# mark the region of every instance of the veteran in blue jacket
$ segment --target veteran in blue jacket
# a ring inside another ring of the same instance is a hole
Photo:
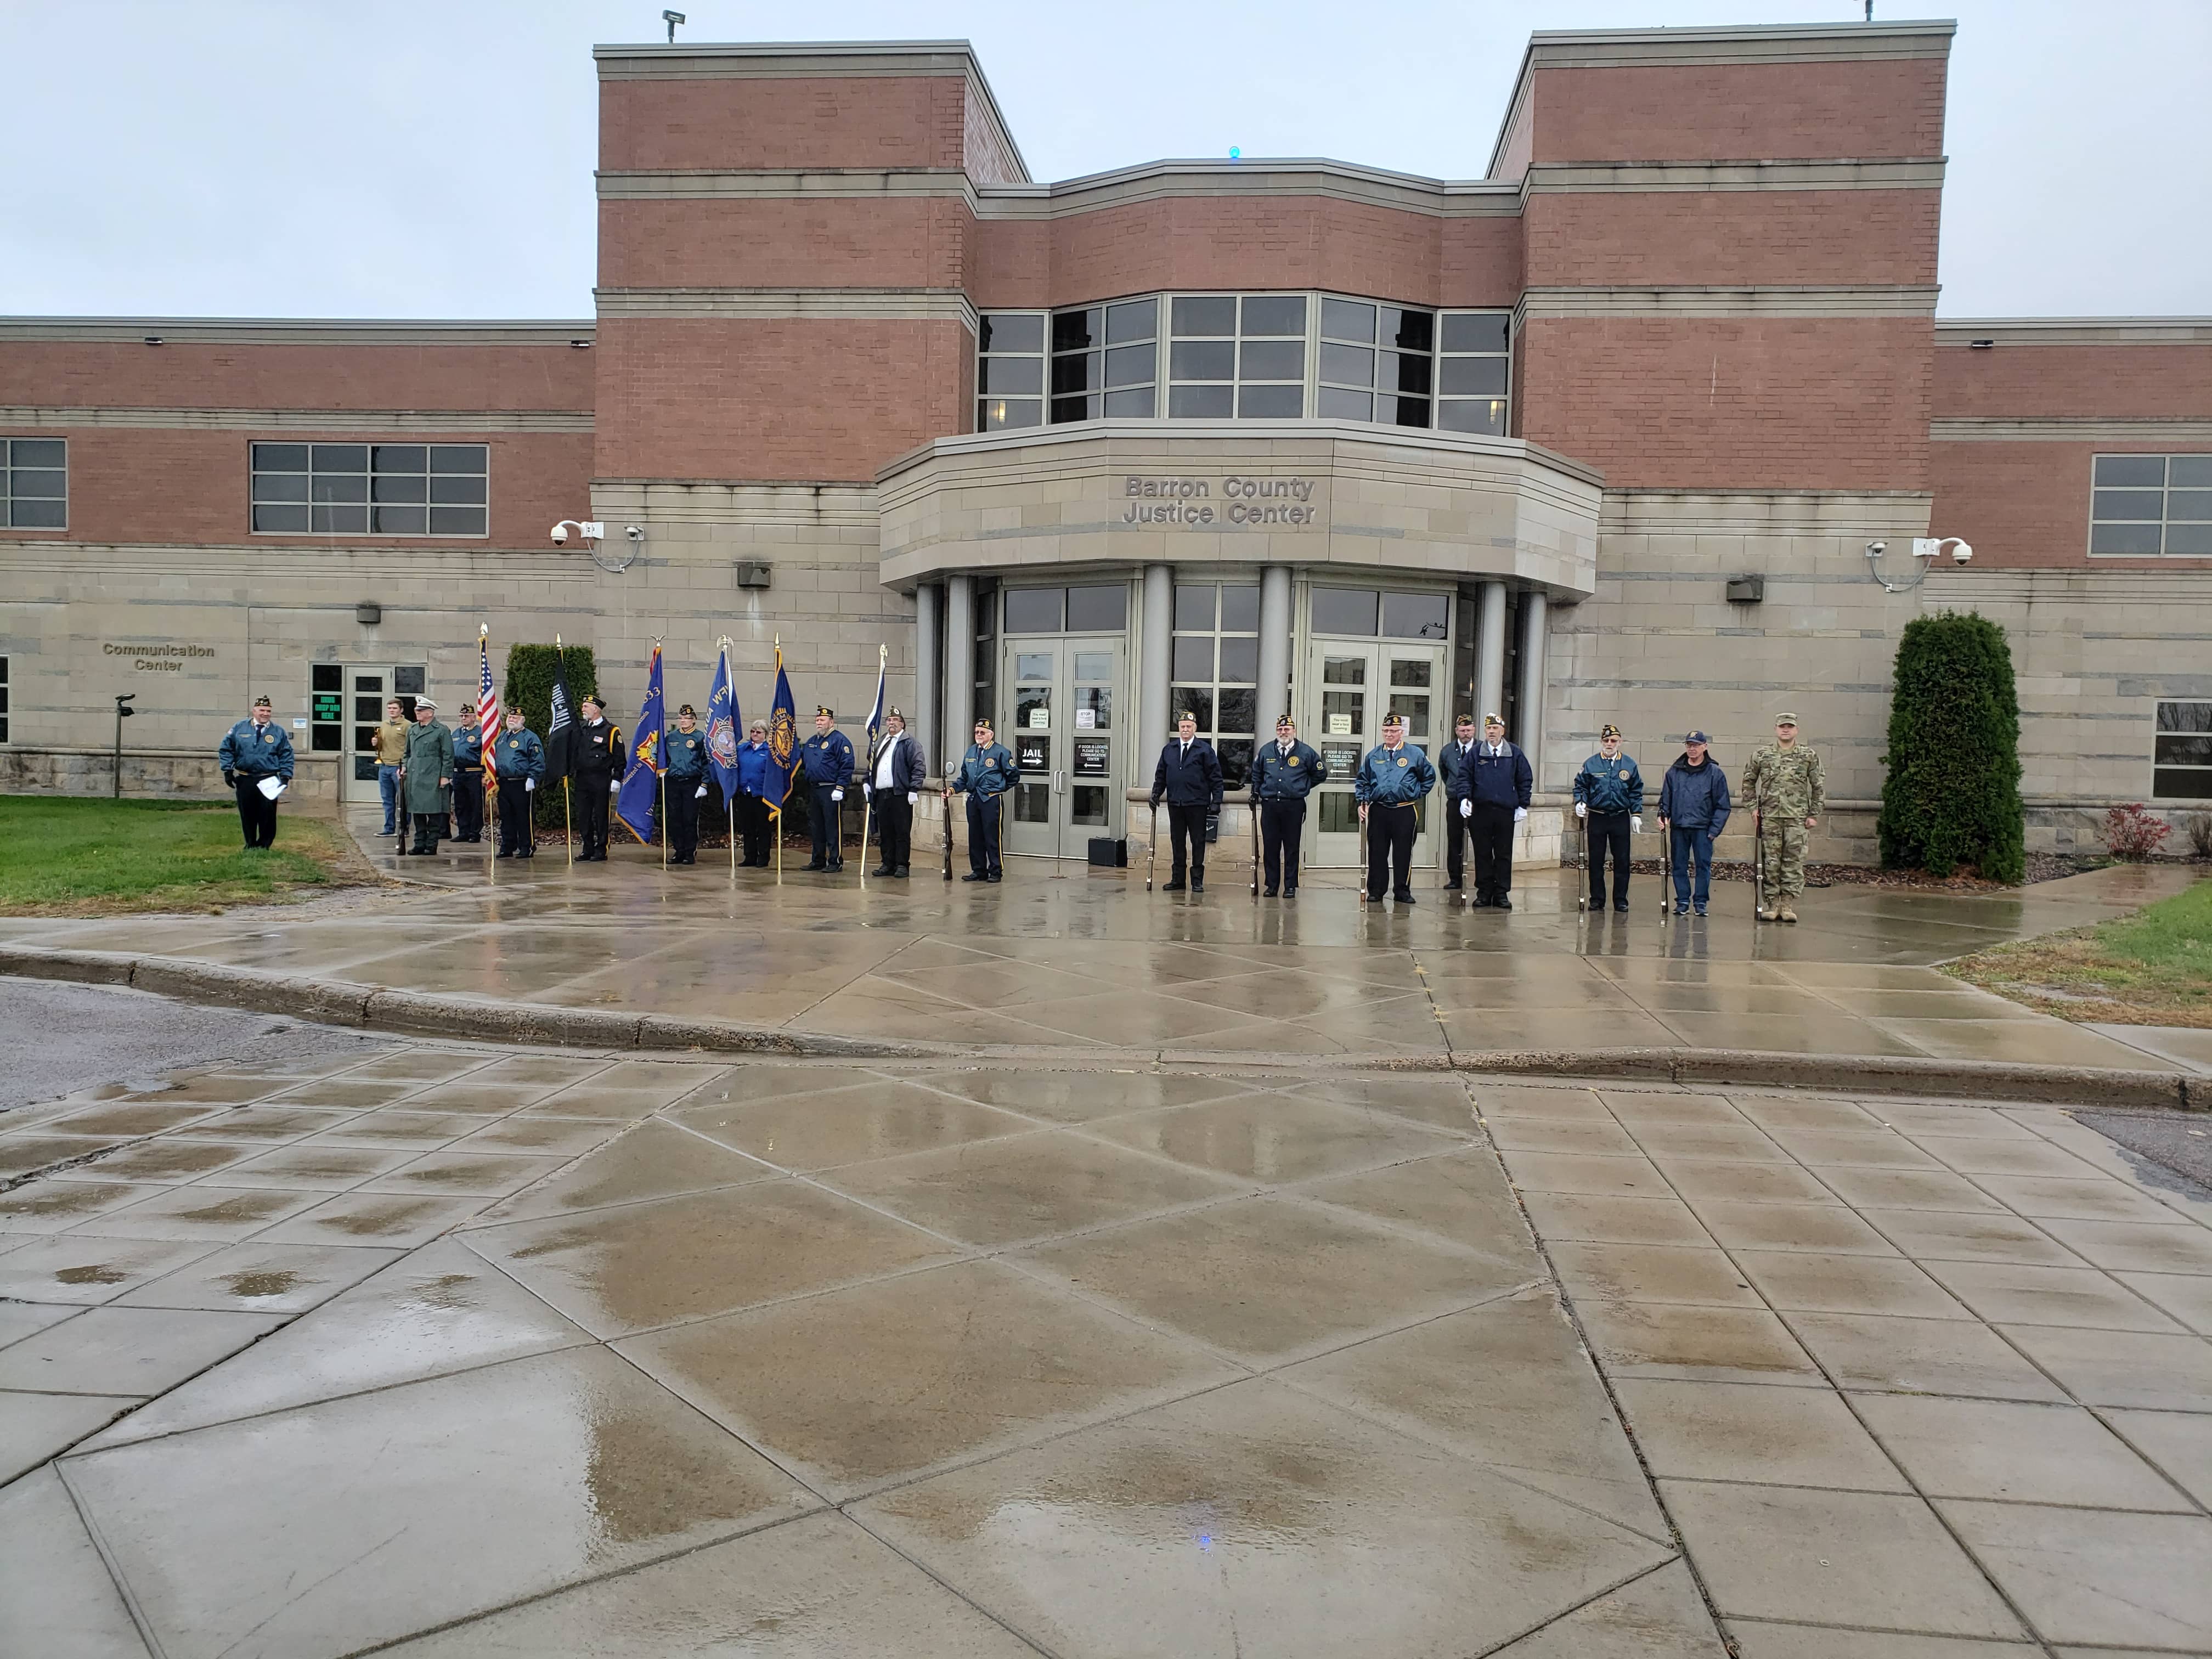
[[[1605,866],[1609,855],[1613,867],[1612,895],[1614,910],[1627,911],[1632,832],[1640,832],[1644,787],[1635,760],[1622,752],[1622,732],[1617,725],[1607,723],[1601,727],[1600,750],[1584,762],[1573,783],[1574,810],[1584,830],[1591,910],[1602,910],[1606,894]]]
[[[1660,832],[1666,837],[1677,914],[1682,915],[1693,904],[1698,916],[1707,915],[1713,847],[1731,814],[1729,784],[1723,770],[1709,757],[1707,735],[1695,729],[1686,735],[1684,752],[1664,774],[1657,809]],[[1693,889],[1691,866],[1695,865]]]
[[[766,720],[757,718],[750,722],[746,739],[738,746],[735,761],[737,798],[732,805],[737,830],[743,844],[742,864],[746,867],[768,868],[771,863],[771,808],[781,804],[772,800],[774,758]]]
[[[927,769],[918,744],[907,732],[903,712],[893,706],[884,716],[884,729],[869,758],[864,787],[872,805],[881,859],[873,873],[880,878],[902,879],[908,878],[913,814]]]
[[[271,700],[264,695],[255,698],[248,718],[234,725],[219,746],[218,759],[226,783],[234,788],[246,851],[273,848],[276,822],[276,794],[294,779],[295,755],[289,738],[273,720]],[[276,792],[264,790],[264,781],[273,780],[279,786]]]
[[[1475,872],[1474,908],[1491,907],[1510,910],[1514,828],[1526,818],[1533,792],[1533,771],[1524,753],[1507,740],[1502,717],[1492,712],[1485,715],[1484,734],[1469,763],[1469,794],[1457,809],[1468,822],[1473,836]]]
[[[841,871],[844,866],[842,851],[842,814],[845,789],[852,782],[854,769],[854,751],[849,739],[836,728],[834,711],[826,705],[817,707],[815,734],[805,741],[800,750],[801,768],[810,792],[808,799],[812,853],[806,871]]]
[[[1361,821],[1366,824],[1369,861],[1366,889],[1370,900],[1381,900],[1388,879],[1395,902],[1405,906],[1415,903],[1410,884],[1411,857],[1418,830],[1417,805],[1436,787],[1437,772],[1422,750],[1406,743],[1406,721],[1395,710],[1385,714],[1382,744],[1366,755],[1354,775],[1354,795]]]
[[[1251,795],[1254,810],[1258,813],[1262,847],[1266,897],[1296,896],[1307,798],[1314,787],[1330,775],[1325,762],[1316,750],[1298,739],[1295,723],[1286,712],[1276,721],[1274,742],[1258,745],[1253,759]]]
[[[965,794],[970,872],[961,878],[964,882],[1000,882],[1002,877],[1000,831],[1003,810],[1001,797],[1019,781],[1020,772],[1013,752],[995,741],[990,720],[979,717],[974,725],[974,740],[967,749],[959,769],[946,791],[947,803],[952,793]]]
[[[710,757],[706,734],[697,729],[696,708],[686,702],[678,710],[675,730],[665,732],[662,754],[665,768],[664,785],[668,821],[665,827],[670,865],[696,865],[700,799],[706,793]]]
[[[1187,884],[1193,893],[1203,892],[1207,817],[1218,811],[1223,797],[1223,775],[1217,754],[1206,740],[1197,737],[1195,716],[1187,710],[1178,716],[1176,735],[1164,745],[1157,764],[1149,800],[1155,810],[1164,799],[1169,807],[1172,871],[1163,891],[1182,891]]]
[[[527,729],[523,710],[512,707],[506,711],[504,730],[487,746],[490,755],[497,809],[497,858],[534,856],[534,794],[547,767],[540,738]]]

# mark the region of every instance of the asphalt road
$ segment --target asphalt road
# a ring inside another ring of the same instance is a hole
[[[2195,1196],[2212,1198],[2212,1116],[2194,1113],[2085,1110],[2075,1113],[2077,1121],[2100,1132],[2147,1163],[2138,1168],[2137,1175],[2148,1184],[2192,1192]]]
[[[224,1060],[267,1060],[284,1054],[333,1053],[358,1048],[365,1056],[389,1044],[384,1040],[276,1016],[207,1008],[124,988],[0,976],[0,1051],[9,1057],[0,1074],[0,1111],[37,1103],[101,1084],[148,1079],[173,1069]]]

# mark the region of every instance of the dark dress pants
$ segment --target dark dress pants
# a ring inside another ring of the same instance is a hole
[[[611,778],[579,775],[571,792],[571,807],[580,841],[580,858],[605,860],[607,849],[611,793]]]
[[[266,848],[273,846],[276,820],[276,802],[264,796],[258,787],[260,779],[239,775],[234,790],[246,848]]]
[[[878,836],[883,866],[895,872],[904,871],[908,865],[914,809],[908,803],[904,790],[877,789],[872,799],[878,823]]]
[[[1386,881],[1395,896],[1409,898],[1411,860],[1418,830],[1418,813],[1413,805],[1370,805],[1367,829],[1369,858],[1368,890],[1370,899],[1379,899],[1384,895]]]
[[[1476,800],[1468,821],[1474,848],[1475,890],[1478,902],[1491,901],[1510,895],[1512,875],[1513,807]]]
[[[1456,887],[1463,884],[1465,873],[1465,848],[1474,840],[1471,820],[1461,816],[1459,798],[1449,798],[1443,803],[1446,827],[1447,875],[1450,885]]]
[[[1608,855],[1613,862],[1612,898],[1615,905],[1626,904],[1630,875],[1631,821],[1627,813],[1600,813],[1592,811],[1583,821],[1587,842],[1590,908],[1601,909],[1606,901],[1605,870]]]
[[[439,842],[447,829],[446,814],[431,812],[412,812],[402,819],[402,840],[404,843],[410,840],[407,833],[411,824],[411,852],[417,855],[434,855]]]
[[[453,784],[453,816],[456,826],[454,839],[467,842],[480,841],[483,824],[483,777],[481,770],[457,769]]]
[[[810,866],[836,869],[842,867],[842,803],[830,799],[836,786],[821,784],[810,786],[809,813],[811,848]]]
[[[1168,808],[1172,860],[1170,884],[1185,881],[1187,871],[1189,883],[1202,885],[1205,874],[1206,821],[1210,809],[1204,805],[1185,806],[1170,804]]]
[[[972,872],[988,878],[1002,875],[1000,838],[1001,818],[1001,796],[983,797],[969,791],[967,804],[969,860]]]
[[[533,838],[532,822],[533,793],[526,788],[523,780],[516,777],[497,790],[495,795],[498,820],[498,852],[503,855],[531,857]]]
[[[1306,803],[1303,799],[1264,799],[1259,805],[1266,890],[1294,891],[1297,886]]]
[[[689,861],[695,858],[697,846],[700,803],[696,793],[704,781],[702,778],[678,779],[672,775],[665,780],[670,858]]]
[[[747,866],[765,867],[772,862],[769,804],[760,795],[741,792],[735,800],[736,825],[743,842],[743,860]]]

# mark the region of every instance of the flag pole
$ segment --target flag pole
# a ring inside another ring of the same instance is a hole
[[[479,727],[479,778],[489,780],[489,788],[486,789],[480,784],[480,797],[491,809],[495,822],[497,799],[496,771],[483,767],[488,746],[482,726],[480,689],[478,714]],[[480,662],[488,664],[488,623],[480,623]],[[495,886],[497,857],[487,858],[488,883]],[[495,854],[497,848],[498,836],[495,828],[494,838]],[[455,789],[457,794],[459,786],[457,766],[456,769]],[[480,810],[479,819],[481,834],[481,823],[484,815]]]
[[[734,823],[734,788],[725,791],[728,827],[730,877],[733,886],[737,878],[736,842],[737,839]],[[729,686],[732,707],[731,714],[733,744],[735,740],[734,718],[737,709],[733,676],[728,660],[728,653],[732,641],[728,636],[722,636],[718,643],[724,678]]]
[[[775,881],[779,889],[783,884],[783,826],[781,820],[783,806],[788,801],[789,779],[787,773],[785,791],[770,816],[775,849]],[[776,660],[781,669],[781,640],[779,633],[774,640]],[[775,711],[772,706],[770,714],[771,723],[775,717]]]

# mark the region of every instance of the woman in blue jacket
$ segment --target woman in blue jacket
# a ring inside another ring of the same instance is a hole
[[[769,794],[773,759],[766,720],[751,720],[746,740],[738,746],[735,758],[737,798],[732,805],[744,846],[743,865],[746,867],[768,867],[771,862]]]
[[[1693,730],[1686,736],[1686,753],[1670,767],[1663,780],[1658,805],[1659,828],[1668,840],[1669,869],[1673,878],[1677,915],[1685,914],[1693,903],[1698,916],[1707,915],[1713,846],[1731,813],[1729,784],[1723,769],[1708,757],[1706,733]],[[1695,891],[1686,860],[1695,860]]]

